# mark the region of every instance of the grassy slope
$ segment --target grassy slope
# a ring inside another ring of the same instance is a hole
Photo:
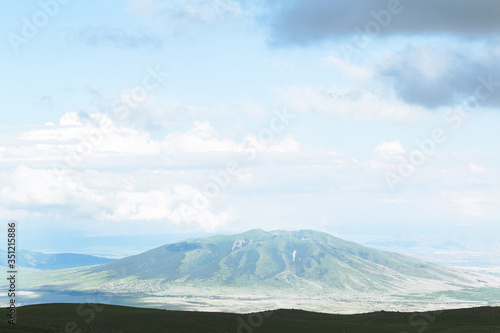
[[[500,308],[488,307],[458,310],[450,310],[437,314],[418,314],[383,312],[348,316],[313,313],[296,310],[280,310],[252,316],[233,314],[171,311],[103,305],[80,305],[80,310],[84,315],[77,315],[78,304],[47,304],[18,308],[18,326],[12,327],[8,326],[3,318],[0,327],[0,332],[35,332],[39,333],[60,332],[90,332],[94,333],[131,332],[173,332],[206,333],[215,332],[220,333],[229,332],[244,333],[257,332],[261,333],[328,332],[370,333],[413,332],[451,332],[455,333],[466,332],[500,332]],[[248,323],[258,323],[260,317],[262,324],[249,329],[240,326],[241,321]],[[76,328],[65,330],[66,324],[72,321],[81,331]],[[93,311],[96,318],[89,323],[85,322]]]
[[[448,281],[459,277],[452,271],[402,255],[372,249],[350,242],[345,241],[324,233],[307,230],[302,230],[297,232],[275,231],[268,233],[261,230],[252,230],[238,235],[224,235],[207,238],[187,240],[179,243],[166,245],[135,256],[128,257],[105,265],[96,266],[91,269],[92,273],[108,272],[110,278],[133,276],[143,279],[151,279],[160,278],[170,282],[179,280],[206,285],[235,286],[252,286],[259,285],[278,286],[299,284],[305,279],[332,288],[350,288],[361,291],[372,290],[394,290],[394,283],[403,282],[408,278],[426,278]],[[244,241],[240,248],[234,248],[235,243]]]

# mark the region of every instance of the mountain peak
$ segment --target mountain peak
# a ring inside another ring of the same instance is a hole
[[[269,235],[269,232],[267,232],[261,229],[257,228],[256,229],[252,229],[241,233],[236,235],[255,236],[264,236]]]
[[[198,285],[242,286],[299,287],[329,288],[363,290],[386,289],[393,283],[397,284],[416,278],[422,278],[440,280],[452,280],[456,278],[453,272],[425,262],[394,253],[372,249],[355,243],[346,241],[323,232],[312,230],[287,231],[283,230],[266,231],[259,229],[253,229],[242,233],[231,235],[221,235],[205,238],[191,239],[173,244],[169,244],[132,257],[125,258],[112,263],[93,268],[93,272],[117,272],[124,271],[141,279],[161,279],[167,283],[186,282]]]

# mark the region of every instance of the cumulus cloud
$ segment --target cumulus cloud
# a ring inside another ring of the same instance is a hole
[[[429,44],[425,45],[415,45],[409,46],[403,51],[390,54],[377,68],[378,74],[382,77],[393,79],[394,88],[400,98],[406,103],[419,105],[429,108],[435,108],[443,106],[450,106],[476,94],[478,85],[484,86],[479,92],[487,97],[482,102],[486,106],[500,106],[500,70],[497,65],[500,61],[500,51],[493,49],[486,51],[472,51],[468,48],[446,47]]]
[[[304,45],[318,42],[334,37],[342,37],[358,34],[356,27],[363,32],[371,22],[379,27],[378,29],[370,28],[382,36],[397,35],[451,34],[465,37],[494,36],[500,32],[500,23],[498,19],[500,12],[500,2],[488,0],[444,0],[440,1],[428,0],[411,1],[401,0],[361,0],[348,2],[339,0],[328,1],[322,0],[291,0],[283,4],[278,1],[270,1],[271,10],[266,19],[270,26],[273,42],[280,44],[298,44]]]
[[[379,144],[375,146],[374,150],[374,154],[375,154],[373,158],[364,162],[371,170],[377,171],[392,172],[397,171],[397,167],[400,162],[404,159],[406,152],[399,140],[392,141],[386,141]]]
[[[500,70],[497,65],[500,61],[500,49],[486,45],[445,45],[433,43],[411,44],[398,51],[391,51],[380,55],[378,60],[369,64],[359,64],[339,57],[333,54],[323,59],[324,65],[335,70],[352,88],[348,89],[322,88],[306,88],[299,92],[294,88],[298,96],[309,95],[309,99],[319,104],[320,95],[325,96],[337,105],[329,107],[331,113],[350,115],[356,118],[368,119],[368,115],[375,120],[382,118],[396,118],[399,109],[401,119],[405,117],[405,113],[426,110],[438,110],[444,107],[454,107],[475,100],[474,107],[493,108],[500,106]],[[338,110],[346,109],[349,102],[349,112],[338,112]],[[380,111],[367,112],[372,107]],[[360,115],[361,110],[365,110],[365,116]],[[313,109],[321,109],[317,104]]]
[[[394,141],[388,142],[384,142],[376,146],[374,150],[376,154],[383,156],[387,156],[391,157],[395,155],[404,154],[405,151],[398,139]]]
[[[0,211],[9,216],[49,218],[53,216],[63,216],[74,223],[77,230],[86,221],[133,232],[137,225],[207,231],[226,230],[240,223],[255,227],[255,218],[260,216],[265,223],[272,223],[273,218],[286,217],[292,210],[298,214],[309,215],[327,207],[333,198],[341,205],[352,205],[353,198],[373,203],[375,208],[390,190],[384,182],[384,173],[388,171],[397,172],[399,165],[408,152],[396,138],[374,145],[374,156],[361,159],[335,151],[330,151],[302,145],[291,136],[272,141],[261,141],[258,134],[248,134],[239,140],[225,138],[208,121],[195,121],[188,130],[168,133],[165,137],[152,139],[147,132],[116,124],[103,114],[89,114],[84,117],[76,113],[63,115],[59,124],[50,124],[24,130],[0,147]],[[457,188],[454,193],[461,194],[463,187],[496,181],[498,172],[485,161],[485,157],[469,156],[447,158],[436,156],[437,168],[419,167],[408,183]],[[106,129],[101,144],[94,147],[92,152],[83,156],[83,166],[74,168],[64,164],[66,151],[83,140],[87,131],[97,130],[102,127]],[[449,200],[450,209],[456,208],[455,202],[462,204],[469,213],[479,213],[474,207],[454,198]],[[289,208],[292,198],[312,201],[302,207]],[[228,162],[237,164],[229,173]]]
[[[0,211],[5,211],[7,215],[24,217],[31,214],[45,215],[58,214],[75,219],[92,219],[101,222],[127,223],[141,221],[162,221],[179,225],[189,225],[210,231],[235,219],[235,215],[230,208],[221,209],[214,213],[212,203],[208,200],[203,207],[194,206],[192,194],[201,193],[197,188],[186,184],[190,181],[180,172],[169,173],[159,169],[148,172],[135,171],[124,174],[101,171],[88,172],[76,170],[71,170],[32,168],[22,165],[13,171],[8,179],[1,184],[0,196],[2,203]],[[185,207],[191,207],[193,213],[180,215]],[[182,186],[174,184],[184,182]]]
[[[197,207],[194,201],[196,194],[206,199],[205,185],[214,182],[206,173],[225,169],[228,162],[242,160],[246,157],[247,149],[251,148],[252,155],[260,154],[264,159],[270,156],[264,154],[296,152],[301,148],[291,136],[279,141],[263,142],[254,134],[248,134],[239,142],[222,138],[208,121],[196,121],[188,131],[171,132],[162,139],[151,139],[148,132],[116,124],[105,114],[80,114],[72,112],[62,116],[59,124],[49,124],[25,129],[11,138],[10,143],[0,148],[0,165],[5,169],[0,184],[0,208],[12,215],[24,213],[21,208],[36,214],[57,214],[106,222],[162,221],[177,225],[186,225],[212,231],[234,220],[237,216],[228,205],[215,206],[219,198],[205,202],[202,207]],[[73,165],[67,161],[74,161],[76,155],[80,160],[81,164]],[[230,179],[239,180],[244,176],[236,174]],[[245,160],[245,166],[250,167],[252,162]],[[222,193],[226,187],[219,187],[218,192]]]
[[[203,163],[199,156],[196,161],[191,160],[193,156],[186,153],[225,153],[241,154],[250,148],[256,153],[298,151],[301,147],[294,138],[289,136],[279,140],[265,140],[259,137],[258,133],[245,135],[241,141],[236,141],[222,137],[208,121],[194,121],[188,129],[184,131],[179,130],[168,133],[162,138],[153,139],[148,131],[115,122],[108,115],[99,113],[83,116],[75,112],[71,112],[62,116],[59,124],[48,124],[25,129],[20,133],[14,135],[14,139],[9,146],[0,147],[0,163],[15,162],[33,163],[47,161],[53,162],[57,161],[61,163],[61,167],[77,167],[68,161],[77,158],[81,161],[85,161],[86,167],[102,167],[103,160],[107,165],[106,157],[120,157],[132,161],[135,157],[155,159],[163,163],[167,160],[175,164],[185,165],[182,161],[187,158],[189,162]],[[202,158],[209,160],[220,158],[206,154]]]
[[[223,211],[215,211],[212,206],[212,203],[208,200],[206,200],[205,194],[201,190],[188,186],[182,185],[178,185],[174,187],[177,197],[182,201],[169,216],[169,218],[175,225],[199,225],[204,229],[208,231],[213,231],[217,230],[238,218],[238,215],[230,208]]]
[[[78,187],[78,184],[69,176],[68,171],[53,169],[54,170],[34,169],[21,165],[14,171],[9,180],[9,185],[4,186],[1,191],[2,202],[23,206],[30,205],[40,206],[49,205],[61,205],[66,203],[70,200],[77,199],[82,189]]]
[[[163,144],[165,151],[172,153],[177,151],[192,152],[233,152],[238,151],[239,144],[230,140],[221,140],[215,137],[216,132],[209,122],[196,121],[193,128],[189,129],[186,133],[176,132],[171,134],[166,137]]]

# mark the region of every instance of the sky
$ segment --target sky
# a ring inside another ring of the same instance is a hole
[[[359,0],[355,1],[287,0],[112,0],[94,1],[44,0],[0,3],[0,214],[2,221],[18,220],[20,247],[32,251],[92,253],[114,257],[132,254],[184,238],[245,231],[249,229],[318,229],[346,239],[363,242],[401,239],[432,243],[456,240],[470,249],[499,249],[500,179],[499,125],[500,89],[500,2],[488,0]]]

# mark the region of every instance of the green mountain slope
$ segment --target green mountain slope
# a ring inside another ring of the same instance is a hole
[[[303,230],[295,232],[283,231],[266,232],[258,229],[235,235],[221,235],[209,238],[193,239],[160,247],[146,252],[92,268],[89,273],[100,273],[105,272],[111,276],[134,276],[140,279],[162,279],[166,282],[184,281],[196,284],[230,286],[264,285],[269,286],[300,286],[304,285],[342,289],[365,290],[394,289],[396,283],[410,279],[431,279],[441,281],[460,281],[461,277],[453,271],[399,254],[371,249],[352,242],[346,241],[325,233],[309,230]]]
[[[355,313],[381,310],[420,311],[443,308],[470,307],[484,305],[499,305],[500,279],[478,273],[469,273],[435,265],[394,253],[373,249],[320,232],[309,230],[268,232],[257,229],[234,235],[220,235],[212,237],[191,239],[159,247],[143,253],[102,265],[40,272],[23,272],[21,304],[75,302],[105,303],[180,310],[245,312],[284,308],[291,308],[334,313]]]

